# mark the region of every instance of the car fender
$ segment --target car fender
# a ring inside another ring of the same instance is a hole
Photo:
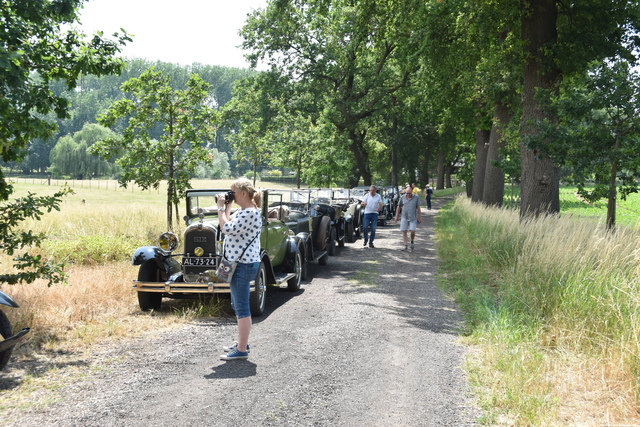
[[[295,235],[298,239],[297,244],[301,247],[303,258],[303,260],[305,263],[313,259],[313,255],[311,251],[313,250],[313,246],[311,242],[311,234],[307,232],[302,232]]]
[[[295,256],[299,248],[301,250],[303,258],[303,263],[305,258],[305,252],[304,243],[302,239],[298,235],[289,237],[287,247],[287,251],[285,259],[285,263],[289,269],[293,269],[295,262]]]
[[[264,266],[266,271],[267,279],[268,284],[272,284],[276,283],[275,273],[272,266],[271,261],[266,250],[262,249],[260,253],[260,255],[261,261]]]
[[[345,223],[352,222],[353,222],[353,216],[352,214],[348,214],[344,216]]]
[[[0,304],[6,305],[8,306],[16,308],[20,306],[10,297],[6,294],[4,292],[0,291]]]
[[[170,254],[155,246],[145,246],[137,249],[132,258],[132,265],[141,265],[150,260],[155,260],[159,265],[163,267],[168,274],[176,272],[181,270],[181,264],[173,258]]]

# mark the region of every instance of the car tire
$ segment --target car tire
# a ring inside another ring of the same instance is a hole
[[[137,293],[140,309],[143,311],[156,310],[154,311],[160,310],[162,302],[162,293],[152,292],[144,292],[138,291]],[[160,282],[158,267],[154,264],[149,264],[145,263],[140,268],[138,276],[138,281],[149,282]]]
[[[328,254],[333,257],[336,253],[336,234],[337,236],[336,228],[332,227],[331,226],[330,235],[330,236],[327,248]]]
[[[354,228],[353,222],[350,221],[345,223],[345,241],[348,243],[352,243],[355,241]]]
[[[315,249],[319,251],[327,250],[327,245],[330,239],[331,225],[329,216],[323,216],[320,220],[317,233],[315,237],[315,243],[314,241]]]
[[[266,269],[263,263],[261,261],[255,280],[255,291],[251,292],[250,297],[250,309],[252,317],[259,316],[264,314],[266,303],[266,294],[267,286]]]
[[[13,335],[12,330],[11,324],[4,312],[0,310],[0,335],[5,339]],[[4,369],[8,363],[14,347],[12,347],[0,353],[0,370]]]
[[[303,261],[302,252],[299,247],[295,255],[294,265],[293,269],[296,274],[296,276],[288,280],[287,284],[289,291],[296,291],[300,290],[300,286],[302,279]]]

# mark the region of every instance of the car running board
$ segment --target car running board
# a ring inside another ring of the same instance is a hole
[[[276,283],[278,285],[288,284],[287,283],[287,281],[295,277],[296,277],[296,273],[281,273],[275,275]]]
[[[0,352],[3,352],[11,348],[16,345],[22,341],[26,338],[26,334],[30,331],[30,328],[25,328],[16,334],[8,338],[3,341],[0,341]]]

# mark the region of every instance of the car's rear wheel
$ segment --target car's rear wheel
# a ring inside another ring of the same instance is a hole
[[[260,316],[264,314],[266,303],[266,293],[267,287],[266,270],[263,263],[261,261],[258,272],[255,279],[255,289],[250,295],[250,308],[252,316]]]
[[[0,334],[5,339],[12,336],[12,328],[10,322],[4,312],[0,311]],[[0,353],[0,370],[2,370],[8,363],[14,347],[12,347]]]
[[[303,259],[301,251],[299,247],[296,252],[294,264],[294,272],[296,273],[295,277],[288,280],[288,291],[299,291],[302,278],[303,263]]]
[[[162,294],[157,292],[151,292],[137,291],[140,309],[143,311],[154,310],[158,310],[161,308],[162,298]],[[138,280],[142,282],[160,282],[160,271],[155,264],[146,263],[141,266],[138,275]]]

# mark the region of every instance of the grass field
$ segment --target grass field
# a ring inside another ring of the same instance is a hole
[[[453,294],[465,313],[467,330],[465,341],[476,349],[467,366],[467,371],[487,415],[484,422],[491,425],[544,426],[576,425],[587,426],[640,425],[640,279],[640,233],[631,215],[625,217],[629,226],[620,226],[613,234],[605,231],[603,207],[586,205],[576,199],[571,189],[563,189],[561,215],[521,221],[517,210],[488,208],[462,197],[438,214],[436,227],[438,256],[441,260],[440,281]],[[628,200],[628,211],[635,209],[636,202]]]

